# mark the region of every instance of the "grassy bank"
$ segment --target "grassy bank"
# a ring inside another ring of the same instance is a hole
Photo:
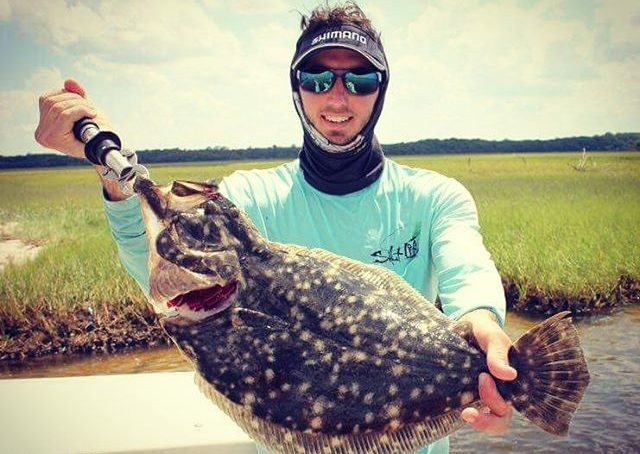
[[[511,304],[526,307],[546,299],[561,307],[563,299],[589,302],[615,297],[621,276],[629,276],[626,286],[633,289],[640,277],[640,152],[623,153],[592,153],[584,171],[578,172],[571,166],[579,161],[579,153],[403,157],[398,162],[435,170],[458,179],[466,185],[475,197],[485,240],[511,295]],[[107,309],[114,322],[131,318],[150,323],[141,292],[120,266],[104,219],[97,180],[92,170],[75,168],[0,172],[0,223],[16,222],[19,227],[16,237],[46,246],[34,261],[18,266],[8,266],[0,275],[0,353],[38,319],[46,339],[64,335],[57,323],[47,323],[54,315],[91,314]],[[269,167],[277,161],[261,161],[152,167],[151,172],[155,180],[220,178],[239,168]],[[95,323],[89,320],[90,332],[96,330]],[[127,330],[126,323],[117,330]]]

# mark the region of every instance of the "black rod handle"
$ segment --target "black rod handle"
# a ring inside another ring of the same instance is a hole
[[[125,178],[133,172],[133,167],[124,156],[120,153],[121,147],[121,142],[119,137],[114,132],[108,131],[101,131],[98,125],[91,118],[84,117],[74,123],[73,132],[76,139],[85,144],[85,156],[92,164],[106,166],[115,172],[119,179]]]

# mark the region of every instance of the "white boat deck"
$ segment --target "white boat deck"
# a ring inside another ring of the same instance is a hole
[[[198,454],[203,453],[252,454],[256,452],[255,445],[240,428],[201,393],[193,381],[193,372],[174,372],[80,377],[0,380],[0,453],[123,453]]]

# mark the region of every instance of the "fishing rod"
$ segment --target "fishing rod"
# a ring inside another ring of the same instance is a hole
[[[102,131],[94,120],[84,117],[74,123],[73,132],[76,139],[85,144],[84,150],[86,159],[96,165],[103,165],[107,170],[102,174],[105,178],[118,181],[121,189],[125,194],[129,195],[133,193],[133,183],[138,175],[149,177],[148,169],[137,162],[137,156],[135,152],[126,148],[122,149],[122,144],[118,135],[111,131]]]

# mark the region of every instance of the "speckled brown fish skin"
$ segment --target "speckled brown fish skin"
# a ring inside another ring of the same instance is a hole
[[[163,319],[163,326],[213,390],[254,417],[293,432],[333,436],[375,433],[390,433],[450,413],[457,416],[462,408],[478,402],[478,374],[487,371],[486,359],[470,335],[468,325],[456,325],[393,273],[320,251],[265,241],[248,218],[211,187],[205,191],[210,196],[195,206],[176,210],[158,194],[157,188],[148,185],[137,189],[150,207],[144,217],[157,216],[164,227],[151,239],[160,258],[200,276],[215,275],[214,283],[237,282],[237,291],[229,308],[199,321],[180,316]],[[522,375],[515,383],[499,383],[500,391],[522,408],[528,407],[543,428],[561,433],[569,426],[566,417],[558,428],[546,421],[558,415],[546,413],[526,397],[540,379],[526,364],[518,370]],[[571,353],[565,356],[573,369],[580,363],[578,379],[572,376],[572,402],[581,398],[589,378],[582,354],[571,339]],[[554,385],[562,378],[552,366],[545,379]],[[517,343],[511,354],[518,364],[530,360],[519,356]],[[562,412],[572,414],[577,406],[562,403]],[[552,345],[561,345],[564,337],[553,339]],[[173,192],[190,195],[178,186]],[[444,433],[457,429],[453,424]],[[526,341],[535,344],[534,337]]]

